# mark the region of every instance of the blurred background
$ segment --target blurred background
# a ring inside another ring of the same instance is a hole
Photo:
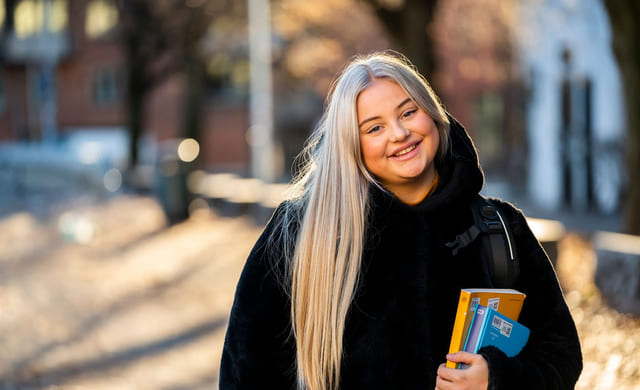
[[[634,173],[640,171],[640,111],[636,106],[640,82],[640,4],[621,0],[0,0],[0,389],[62,388],[121,389],[216,389],[220,349],[234,288],[245,257],[296,171],[295,158],[321,114],[331,81],[352,55],[390,48],[404,53],[428,79],[450,113],[466,127],[476,143],[487,181],[483,193],[507,199],[523,209],[556,267],[583,340],[585,367],[579,389],[634,388],[640,384],[640,363],[628,356],[640,351],[640,188]]]

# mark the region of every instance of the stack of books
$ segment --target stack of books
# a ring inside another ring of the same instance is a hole
[[[516,290],[510,289],[462,289],[460,295],[450,346],[449,353],[461,351],[476,353],[485,346],[494,346],[500,349],[509,357],[517,355],[522,349],[526,343],[530,333],[527,327],[517,322],[526,295]],[[447,367],[454,368],[466,368],[464,364],[447,361]]]

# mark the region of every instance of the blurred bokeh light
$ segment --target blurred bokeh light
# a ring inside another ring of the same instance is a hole
[[[178,156],[182,162],[191,162],[195,160],[198,156],[200,152],[200,148],[199,144],[194,138],[188,138],[181,141],[178,147]]]

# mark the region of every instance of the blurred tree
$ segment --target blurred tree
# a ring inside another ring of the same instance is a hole
[[[14,11],[17,4],[19,0],[4,0],[4,13],[5,17],[4,22],[2,28],[2,33],[4,36],[8,32],[13,30],[14,26]]]
[[[322,99],[327,93],[336,74],[352,55],[385,49],[390,46],[388,36],[371,6],[359,0],[333,0],[315,1],[293,0],[272,0],[272,10],[274,41],[273,50],[274,119],[276,138],[281,144],[284,158],[283,165],[291,168],[291,174],[295,174],[296,169],[295,158],[303,147],[304,141],[322,113]]]
[[[186,95],[184,113],[184,126],[183,135],[188,138],[199,139],[201,124],[204,89],[205,61],[201,47],[201,41],[208,31],[209,25],[213,17],[213,8],[204,9],[207,4],[207,0],[201,1],[192,1],[185,1],[186,7],[185,24],[180,35],[178,43],[182,49],[183,53],[182,57],[186,78]],[[209,6],[211,7],[214,2],[210,1]]]
[[[431,31],[431,26],[439,0],[364,0],[370,4],[390,35],[395,41],[401,52],[409,58],[422,74],[430,79],[436,68],[436,56]]]
[[[438,61],[438,73],[430,78],[436,83],[438,94],[449,111],[465,125],[476,143],[481,163],[486,175],[507,179],[512,186],[524,186],[526,153],[524,119],[525,103],[521,71],[518,63],[513,37],[518,28],[517,1],[493,0],[472,1],[466,0],[448,0],[438,5],[437,13],[430,27]],[[460,24],[461,15],[466,20]]]
[[[627,148],[627,171],[630,177],[628,182],[629,190],[627,194],[625,218],[626,231],[631,234],[640,235],[640,182],[633,177],[634,173],[640,172],[640,112],[636,105],[640,98],[640,4],[635,0],[606,0],[604,1],[611,23],[613,36],[612,43],[614,52],[620,68],[625,98],[628,141],[626,142]]]
[[[206,33],[214,11],[215,0],[169,0],[160,2],[152,0],[119,0],[118,5],[121,18],[121,35],[128,63],[127,70],[127,105],[128,127],[131,139],[129,155],[130,168],[135,168],[138,161],[138,142],[144,128],[144,102],[149,93],[169,77],[179,72],[184,72],[186,80],[185,118],[183,135],[194,138],[198,136],[200,124],[200,110],[202,103],[202,77],[205,67],[199,48],[200,41]]]
[[[325,95],[337,71],[347,62],[348,58],[356,54],[379,50],[389,47],[389,42],[378,19],[370,7],[356,0],[326,0],[322,2],[312,2],[297,0],[276,0],[272,2],[273,12],[273,26],[277,39],[274,46],[274,73],[276,93],[288,88],[297,89],[302,86],[312,89],[321,96]]]

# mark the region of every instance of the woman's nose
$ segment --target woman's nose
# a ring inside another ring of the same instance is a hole
[[[391,141],[395,142],[402,141],[408,137],[410,133],[410,131],[404,127],[401,123],[397,122],[393,124],[391,131]]]

